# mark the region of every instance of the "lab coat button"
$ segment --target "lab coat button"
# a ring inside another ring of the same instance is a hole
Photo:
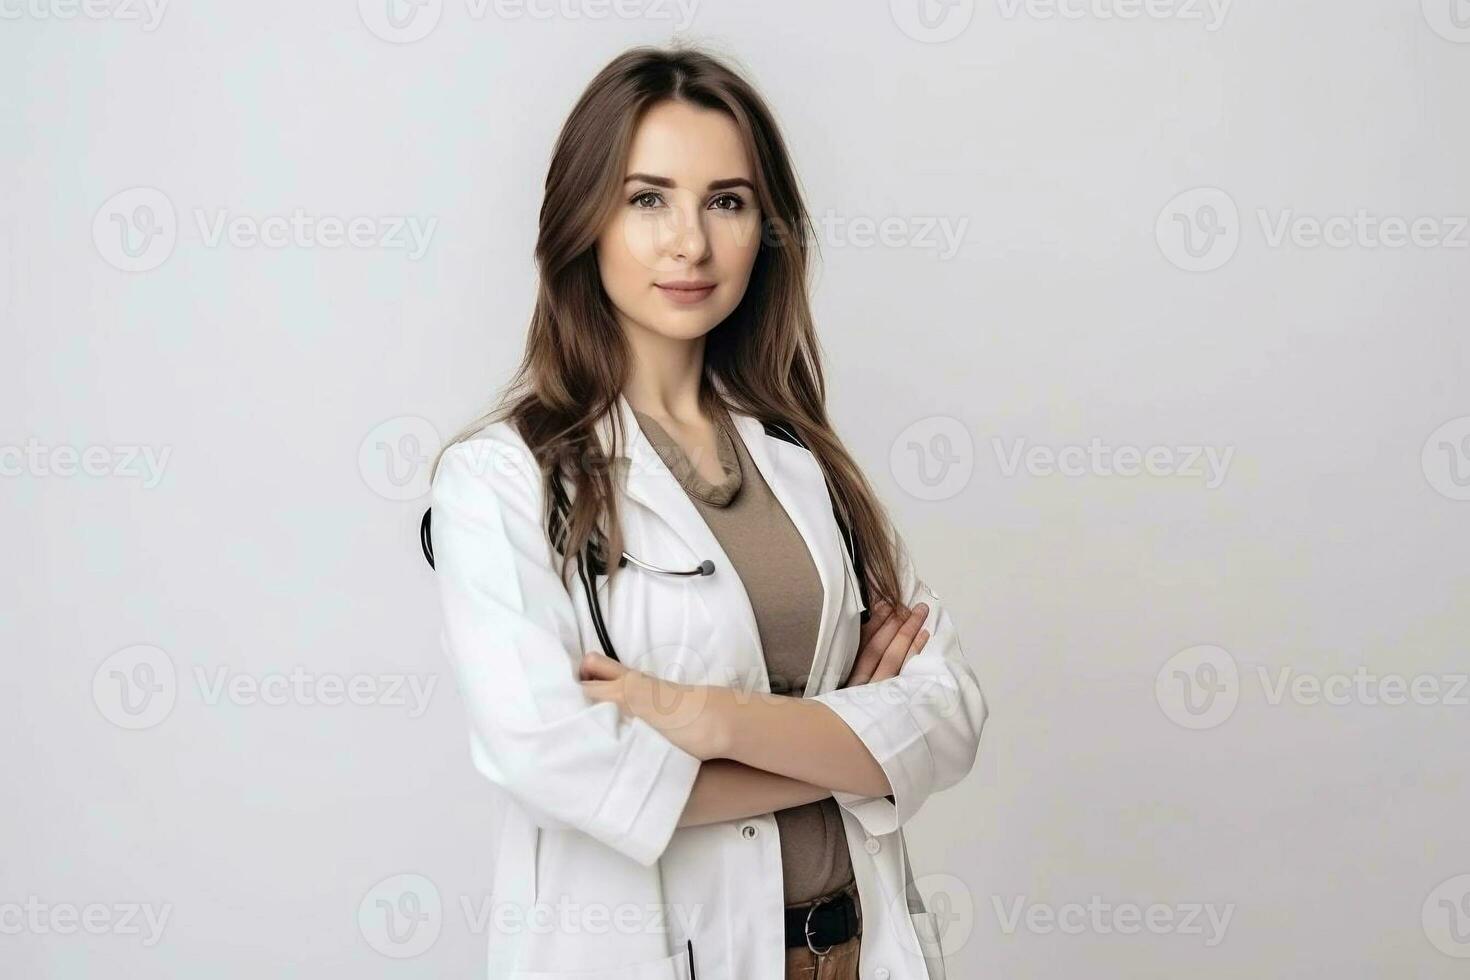
[[[864,846],[867,853],[871,855],[877,855],[881,848],[881,844],[879,840],[874,837],[868,837],[865,842]],[[886,971],[879,970],[879,974],[880,978],[886,975]]]
[[[887,968],[879,968],[874,973],[875,980],[889,980],[890,972]]]
[[[741,832],[744,838],[748,839],[752,839],[757,836],[758,830],[754,825],[745,825],[741,827]]]

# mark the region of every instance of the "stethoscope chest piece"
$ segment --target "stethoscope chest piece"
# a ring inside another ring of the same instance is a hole
[[[605,535],[595,535],[576,556],[577,571],[588,599],[595,628],[604,653],[614,660],[618,659],[609,636],[595,585],[595,577],[607,574]],[[552,473],[549,480],[553,496],[548,532],[553,547],[563,556],[571,504],[561,480],[561,473]],[[715,574],[716,564],[706,558],[692,568],[666,568],[640,559],[623,550],[618,560],[618,567],[632,565],[652,573],[677,577],[706,577]],[[834,504],[833,511],[857,576],[863,608],[861,619],[866,624],[870,615],[867,582],[862,559],[852,535]],[[789,427],[766,421],[764,427],[766,434],[810,451],[809,447]],[[430,513],[426,509],[420,524],[420,544],[430,567],[434,565]]]
[[[693,569],[667,569],[642,561],[623,550],[619,563],[620,568],[630,563],[651,572],[675,576],[706,576],[713,575],[716,567],[713,561],[706,559]]]

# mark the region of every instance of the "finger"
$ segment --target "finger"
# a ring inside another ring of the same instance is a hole
[[[901,621],[902,617],[907,615],[908,609],[900,604],[884,601],[880,601],[874,605],[868,622],[862,626],[860,632],[863,642],[867,642],[874,635],[896,617]]]
[[[883,625],[892,614],[893,610],[892,604],[881,600],[873,604],[868,621],[860,626],[859,647],[864,647],[874,631]]]
[[[582,680],[615,680],[627,669],[618,662],[598,652],[586,652],[583,657],[579,669],[579,675]]]
[[[927,630],[923,630],[918,634],[913,645],[904,657],[900,668],[900,672],[910,659],[922,651],[932,634]]]
[[[898,631],[909,611],[901,607],[886,606],[887,612],[867,637],[856,659],[845,686],[851,687],[866,683],[871,680],[881,661],[885,650]],[[873,620],[880,619],[875,613]]]
[[[876,605],[868,623],[864,624],[860,630],[860,642],[864,651],[875,649],[881,653],[909,613],[909,609],[903,606],[884,602]]]
[[[898,632],[911,613],[909,609],[901,605],[894,606],[889,615],[873,630],[868,639],[867,647],[874,652],[875,662],[893,641]]]
[[[913,609],[897,631],[885,649],[879,664],[873,675],[875,679],[886,679],[897,675],[903,664],[928,613],[927,604],[921,603]]]

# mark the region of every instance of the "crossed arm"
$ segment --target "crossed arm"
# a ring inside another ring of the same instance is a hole
[[[683,750],[703,760],[678,826],[692,826],[763,814],[823,799],[838,790],[876,798],[893,792],[885,773],[849,725],[821,701],[756,692],[748,694],[723,687],[677,684],[629,668],[600,654],[588,653],[581,664],[582,686],[590,700],[616,703],[624,713],[645,720]],[[896,676],[907,659],[922,650],[930,635],[921,629],[929,608],[921,602],[911,610],[879,603],[860,633],[858,658],[842,687],[852,687]]]
[[[481,435],[446,449],[432,483],[436,573],[444,616],[442,639],[469,717],[473,761],[478,772],[517,800],[543,826],[576,829],[646,866],[657,862],[677,825],[716,822],[765,813],[831,796],[872,835],[890,834],[909,820],[929,796],[954,784],[972,769],[987,708],[948,611],[901,551],[898,603],[913,610],[934,634],[918,656],[919,634],[900,636],[906,610],[897,627],[875,607],[854,674],[842,686],[809,698],[737,698],[737,692],[704,687],[672,688],[599,655],[576,665],[573,645],[580,634],[577,607],[546,542],[544,491],[534,456],[507,422],[497,422]],[[704,697],[712,707],[689,720],[650,709],[671,697]]]

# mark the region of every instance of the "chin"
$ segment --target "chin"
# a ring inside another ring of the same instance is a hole
[[[712,318],[707,311],[691,311],[685,315],[662,313],[659,317],[644,321],[654,333],[673,339],[692,340],[704,335],[714,328],[724,317]]]

